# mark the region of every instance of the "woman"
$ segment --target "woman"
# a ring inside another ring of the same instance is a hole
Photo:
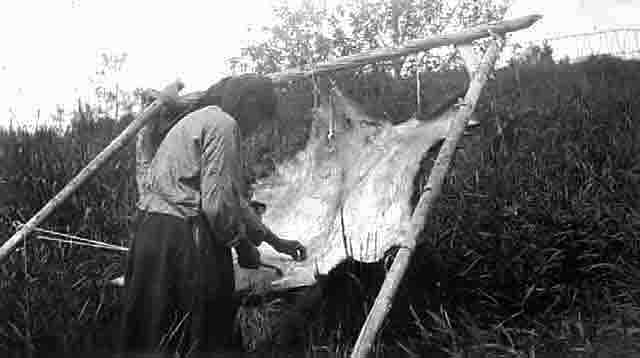
[[[305,248],[298,242],[279,238],[267,228],[249,206],[240,150],[240,131],[246,133],[257,126],[258,121],[274,119],[277,102],[273,84],[268,78],[252,75],[245,75],[225,79],[208,89],[198,104],[166,131],[149,168],[147,186],[141,194],[138,206],[141,213],[131,246],[125,278],[126,286],[122,331],[121,350],[129,352],[170,351],[211,351],[229,348],[236,310],[232,302],[235,283],[231,250],[236,249],[240,267],[256,269],[260,266],[260,255],[256,246],[264,241],[279,251],[301,261],[306,258]]]

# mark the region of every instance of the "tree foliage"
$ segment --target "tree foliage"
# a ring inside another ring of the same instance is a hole
[[[515,50],[519,52],[510,62],[513,65],[550,65],[555,63],[553,56],[553,49],[548,42],[545,42],[541,45],[533,44],[525,48],[521,46],[516,46]]]
[[[99,56],[95,74],[90,79],[90,84],[93,94],[92,98],[88,99],[90,103],[81,104],[79,99],[76,110],[81,117],[87,117],[87,111],[93,112],[90,116],[97,118],[108,118],[117,119],[132,112],[135,105],[140,100],[139,97],[141,90],[128,91],[121,87],[120,81],[123,71],[127,63],[128,54],[123,52],[103,51]]]
[[[293,8],[285,1],[278,2],[273,9],[276,20],[274,25],[262,27],[263,39],[243,48],[242,55],[246,62],[250,63],[253,71],[261,73],[275,72],[294,67],[308,67],[335,57],[344,56],[377,48],[399,46],[407,41],[455,30],[481,23],[502,19],[511,1],[503,0],[348,0],[332,8],[324,6],[313,0],[303,0],[299,7]],[[423,54],[418,62],[415,57],[400,58],[390,63],[394,75],[399,76],[405,65],[413,66],[426,63],[431,68],[443,54]]]

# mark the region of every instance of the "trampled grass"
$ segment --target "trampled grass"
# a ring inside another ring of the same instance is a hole
[[[378,356],[398,354],[409,356],[538,356],[547,357],[626,356],[637,348],[640,325],[640,234],[640,63],[600,57],[584,63],[523,67],[501,70],[484,93],[477,111],[481,124],[463,144],[427,226],[424,244],[419,248],[376,348]],[[122,271],[122,254],[30,240],[0,268],[0,353],[112,351],[118,322],[120,290],[105,283]],[[0,236],[7,238],[13,232],[12,221],[28,219],[125,126],[127,119],[120,122],[81,120],[64,136],[43,128],[33,133],[7,131],[1,132]],[[329,277],[329,290],[315,309],[299,317],[295,348],[307,356],[347,355],[384,276],[384,266],[345,263]],[[45,223],[47,227],[118,244],[126,243],[135,196],[133,147],[129,147]],[[280,124],[260,130],[245,142],[251,177],[261,176],[304,144],[309,117],[304,113],[312,104],[308,91],[291,91],[284,96]],[[377,90],[336,78],[346,93],[364,102],[372,114],[402,119],[415,111],[415,82],[376,78]],[[283,297],[263,297],[246,300],[238,321],[247,348],[255,348],[259,338],[275,337],[277,320],[292,306],[293,294]],[[466,86],[464,74],[425,75],[425,113]]]

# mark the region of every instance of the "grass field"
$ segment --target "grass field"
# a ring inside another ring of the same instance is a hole
[[[428,243],[420,247],[376,347],[378,355],[396,356],[393,352],[408,356],[617,357],[640,352],[640,122],[640,63],[598,57],[584,63],[512,67],[499,71],[484,93],[477,111],[482,124],[463,144],[425,231]],[[47,355],[51,353],[108,352],[114,348],[121,291],[105,282],[122,272],[122,253],[29,240],[0,267],[0,356]],[[45,127],[32,133],[16,130],[0,132],[0,237],[9,238],[14,220],[26,221],[121,130],[131,118],[119,121],[80,119],[63,135]],[[295,348],[309,356],[343,356],[349,351],[384,276],[384,266],[345,263],[328,278],[330,290],[320,306],[301,319]],[[128,147],[46,222],[46,227],[112,243],[127,244],[135,197],[133,145]],[[304,144],[311,98],[306,91],[291,91],[282,98],[281,122],[245,140],[251,177],[261,176]],[[415,111],[415,82],[380,79],[360,82],[337,78],[345,92],[362,101],[371,113],[401,120]],[[290,307],[294,294],[279,297],[254,297],[244,300],[237,324],[248,350],[262,337],[270,337],[281,315]],[[466,86],[463,73],[425,74],[425,112]]]

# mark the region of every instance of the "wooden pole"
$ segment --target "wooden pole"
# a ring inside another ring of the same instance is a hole
[[[75,192],[79,188],[116,153],[122,149],[136,134],[140,129],[151,120],[157,117],[165,99],[163,95],[149,106],[133,121],[100,153],[84,168],[54,197],[43,207],[23,226],[9,239],[0,246],[0,264],[4,261],[18,244],[23,240],[52,213],[59,206]],[[166,93],[175,91],[176,94],[183,86],[182,82],[176,81],[165,89]]]
[[[482,38],[489,37],[489,33],[504,34],[524,29],[529,27],[542,18],[540,14],[527,16],[504,21],[493,24],[484,24],[451,34],[440,35],[432,37],[408,42],[402,46],[395,48],[385,48],[368,51],[348,56],[340,57],[334,60],[316,64],[310,70],[298,69],[292,69],[267,75],[275,84],[285,84],[289,81],[328,72],[351,68],[374,62],[415,53],[442,46],[464,44]],[[204,95],[204,91],[199,91],[180,96],[178,103],[183,106],[195,103]],[[151,90],[152,95],[158,92]]]
[[[412,216],[409,230],[402,239],[402,243],[377,297],[361,330],[351,355],[352,358],[365,358],[371,349],[377,334],[392,304],[393,299],[396,293],[416,247],[418,234],[422,231],[428,214],[433,204],[441,191],[443,182],[446,175],[459,140],[463,134],[468,121],[474,110],[481,93],[482,89],[487,81],[489,73],[493,68],[503,44],[502,40],[497,39],[492,42],[479,66],[472,75],[469,87],[463,102],[452,120],[451,127],[443,144],[432,170],[425,190],[421,196]]]
[[[543,17],[540,15],[530,15],[523,17],[504,21],[493,24],[484,24],[451,34],[440,35],[424,39],[411,41],[397,48],[383,48],[343,57],[338,58],[334,60],[314,65],[312,69],[308,70],[298,69],[293,69],[267,75],[276,83],[284,83],[302,77],[306,77],[323,73],[355,67],[374,62],[385,60],[418,52],[441,46],[454,45],[469,43],[478,39],[488,37],[489,33],[502,34],[527,28]]]

